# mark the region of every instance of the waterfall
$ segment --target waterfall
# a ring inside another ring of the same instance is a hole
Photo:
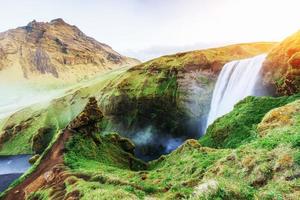
[[[260,78],[260,71],[262,64],[265,59],[266,55],[259,55],[251,58],[240,60],[233,61],[228,63],[224,65],[216,83],[213,94],[210,110],[207,121],[207,126],[211,124],[214,120],[223,115],[231,111],[236,103],[241,100],[250,95],[255,96],[259,96],[264,94],[261,88],[256,88],[256,84]]]

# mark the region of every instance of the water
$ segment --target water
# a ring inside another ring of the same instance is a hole
[[[207,126],[211,124],[214,120],[223,115],[231,111],[236,103],[248,96],[257,96],[264,95],[263,89],[260,87],[256,87],[259,85],[262,85],[257,83],[261,80],[260,71],[262,64],[265,59],[266,55],[259,55],[252,58],[240,60],[233,61],[225,64],[218,78],[213,94],[210,110],[207,121]]]
[[[32,155],[18,155],[16,156],[0,156],[0,175],[6,174],[23,173],[31,166],[28,161],[31,156]]]
[[[8,188],[11,183],[18,178],[31,166],[28,161],[31,156],[32,155],[19,155],[15,156],[0,156],[0,192],[4,191],[7,187]]]

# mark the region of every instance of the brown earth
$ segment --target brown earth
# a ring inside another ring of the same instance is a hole
[[[15,187],[11,190],[9,192],[3,199],[8,200],[23,200],[26,196],[32,192],[36,191],[45,185],[55,182],[55,184],[59,185],[58,182],[62,182],[67,177],[63,172],[64,170],[62,166],[64,161],[63,159],[64,145],[71,136],[73,131],[66,129],[62,131],[59,137],[48,152],[44,155],[40,163],[34,172],[27,177],[24,181]]]

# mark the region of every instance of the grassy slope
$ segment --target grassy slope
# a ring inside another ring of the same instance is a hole
[[[189,140],[171,154],[149,163],[148,170],[131,171],[127,166],[116,160],[114,155],[120,155],[118,148],[112,147],[109,140],[103,140],[102,146],[98,147],[91,141],[84,139],[80,136],[76,136],[69,144],[65,156],[65,163],[70,169],[70,173],[74,173],[73,182],[68,179],[65,182],[68,193],[78,192],[82,199],[96,198],[109,199],[143,199],[147,198],[160,199],[234,199],[238,200],[249,199],[296,199],[300,197],[299,189],[300,139],[299,135],[300,127],[300,99],[286,104],[297,97],[273,98],[257,97],[259,98],[249,98],[234,109],[232,113],[236,112],[243,103],[258,102],[270,102],[274,105],[280,106],[280,102],[285,105],[271,110],[257,121],[252,124],[256,136],[246,144],[240,144],[238,148],[226,149],[215,149],[201,145],[195,140]],[[32,196],[44,195],[46,199],[52,197],[48,192],[56,188],[43,188]],[[228,124],[235,122],[234,118],[239,121],[240,117],[232,114],[232,119]],[[236,134],[235,134],[227,139],[235,141]],[[216,183],[207,188],[203,186]],[[243,121],[246,126],[248,121]],[[263,113],[268,112],[264,109]]]
[[[235,148],[241,145],[249,142],[257,137],[255,130],[256,130],[256,126],[262,119],[267,112],[274,108],[282,106],[295,100],[300,98],[300,94],[292,96],[286,97],[286,96],[277,98],[269,97],[248,97],[237,104],[235,106],[234,110],[224,116],[217,119],[213,124],[209,126],[206,133],[200,140],[200,144],[214,148]]]
[[[186,69],[194,67],[200,67],[203,69],[216,70],[216,71],[221,69],[223,64],[232,60],[242,59],[248,57],[252,57],[259,54],[266,53],[276,44],[274,43],[263,42],[259,43],[248,43],[233,45],[217,48],[213,48],[204,50],[200,50],[175,54],[174,55],[164,56],[158,59],[155,59],[142,64],[144,69],[158,68],[161,69],[165,68],[170,69],[174,68],[181,69]],[[214,62],[215,66],[211,66]]]
[[[196,141],[191,140],[169,155],[151,163],[148,171],[136,172],[120,171],[119,169],[111,171],[104,167],[100,173],[110,178],[116,177],[120,180],[143,186],[142,191],[130,186],[121,189],[126,193],[128,192],[138,198],[143,198],[147,196],[155,197],[161,199],[187,198],[204,199],[252,199],[256,198],[267,199],[297,199],[300,195],[298,190],[299,184],[299,178],[296,178],[299,171],[299,131],[300,107],[299,100],[283,107],[283,112],[289,105],[291,110],[297,110],[289,117],[292,123],[288,123],[284,126],[280,125],[270,126],[272,128],[264,129],[264,136],[258,136],[247,144],[242,145],[235,149],[213,149],[201,146]],[[213,179],[218,184],[218,188],[199,193],[197,189],[197,186],[208,182]],[[104,190],[96,181],[96,190],[114,191],[115,187],[110,187],[104,186]],[[267,114],[262,123],[271,123],[270,118]],[[92,183],[81,183],[86,186]],[[262,102],[270,99],[262,98]],[[109,181],[103,185],[111,185]],[[271,109],[270,113],[277,111]],[[258,132],[254,127],[253,131]],[[277,115],[280,121],[280,115]],[[261,135],[259,131],[257,135]],[[232,140],[236,140],[233,136]]]
[[[257,131],[258,137],[247,144],[243,145],[232,151],[232,154],[215,165],[206,175],[206,179],[217,177],[221,186],[215,196],[210,197],[213,199],[217,196],[224,198],[239,199],[251,199],[255,198],[264,199],[299,199],[300,195],[299,190],[299,178],[297,175],[299,172],[299,133],[300,129],[299,124],[300,114],[299,109],[300,107],[299,100],[279,108],[283,113],[289,109],[294,111],[287,120],[275,109],[271,110],[264,118],[259,127],[264,126],[270,128],[265,128],[263,135],[260,129]],[[281,124],[275,123],[279,121],[283,122]]]

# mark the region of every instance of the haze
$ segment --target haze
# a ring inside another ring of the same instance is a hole
[[[264,41],[279,41],[300,28],[300,22],[299,1],[295,0],[213,0],[120,0],[87,0],[83,1],[75,0],[29,0],[25,1],[9,0],[1,2],[2,10],[0,14],[0,31],[25,25],[34,19],[38,21],[49,21],[55,18],[62,18],[67,22],[77,26],[88,35],[111,46],[117,51],[125,55],[135,57],[142,60],[147,60],[159,56],[176,52],[217,46],[221,45],[241,42]]]

